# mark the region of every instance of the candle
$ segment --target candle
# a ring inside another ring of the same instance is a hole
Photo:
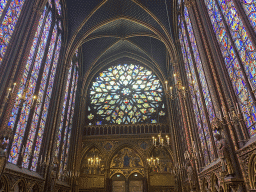
[[[166,91],[168,88],[167,87],[168,81],[165,81]]]
[[[9,96],[9,94],[11,90],[11,88],[9,88],[7,94],[7,99]]]
[[[158,137],[159,139],[159,144],[160,142],[160,137],[161,137],[159,133]]]
[[[240,113],[238,103],[236,103],[236,106],[238,114]]]
[[[153,141],[153,146],[154,144],[154,137],[152,137]]]
[[[173,75],[174,77],[175,84],[177,84],[177,75],[175,74]]]
[[[159,158],[157,158],[157,162],[159,165]]]
[[[172,87],[170,87],[170,93],[172,96]]]
[[[155,137],[155,147],[156,145],[156,141],[157,139]]]
[[[12,94],[15,88],[16,84],[16,83],[14,83],[13,85]]]

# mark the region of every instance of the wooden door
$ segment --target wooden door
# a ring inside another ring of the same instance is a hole
[[[130,181],[129,184],[129,192],[143,192],[143,184],[142,180],[138,181]]]
[[[125,192],[125,181],[113,181],[112,184],[112,192]]]

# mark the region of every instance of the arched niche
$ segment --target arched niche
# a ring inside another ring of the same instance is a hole
[[[158,158],[159,160],[152,164],[152,163],[148,166],[150,166],[150,172],[161,173],[172,173],[173,166],[173,162],[170,153],[164,148],[153,148],[153,149],[150,154],[148,158],[149,159],[153,158],[154,159]]]
[[[30,190],[30,192],[40,192],[39,187],[36,183],[34,186],[33,184],[33,186]]]
[[[116,152],[111,159],[109,164],[110,170],[110,177],[111,177],[117,173],[121,173],[122,174],[127,178],[133,173],[135,172],[139,173],[144,176],[145,175],[144,170],[144,165],[143,161],[138,153],[133,149],[128,147],[124,147]]]
[[[145,184],[144,183],[145,179],[144,178],[140,173],[135,172],[131,174],[128,179],[128,185],[129,191],[140,191],[142,192]]]
[[[210,190],[209,189],[209,185],[206,179],[204,177],[202,185],[202,191],[205,192],[209,192]]]
[[[0,179],[0,192],[8,192],[9,191],[9,187],[7,178],[3,175],[2,175]]]
[[[21,180],[15,184],[13,188],[13,191],[16,192],[26,192],[27,191],[25,183],[23,180]]]
[[[81,166],[80,171],[81,175],[103,175],[104,173],[104,166],[105,162],[100,152],[97,148],[93,147],[86,152],[81,163]]]
[[[217,192],[221,191],[221,187],[222,188],[220,184],[220,182],[218,178],[214,173],[212,176],[212,192]]]
[[[82,159],[80,168],[79,187],[80,190],[87,190],[91,191],[92,189],[97,190],[103,190],[105,187],[105,174],[104,176],[105,170],[105,162],[99,149],[95,147],[90,147],[85,153]]]
[[[112,175],[111,180],[112,181],[111,186],[111,190],[114,192],[120,192],[125,191],[126,187],[126,178],[123,174],[119,173],[115,173],[117,174]]]
[[[150,159],[155,159],[155,163],[150,162],[146,161],[148,162],[149,170],[149,191],[170,191],[174,190],[175,186],[175,178],[176,180],[173,170],[173,162],[172,157],[170,153],[167,149],[163,147],[159,147],[159,148],[154,147],[151,152],[147,158]]]
[[[256,189],[256,154],[252,154],[249,161],[248,170],[250,185],[251,189]]]

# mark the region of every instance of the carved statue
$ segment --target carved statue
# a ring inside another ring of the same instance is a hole
[[[215,133],[214,136],[216,139],[218,143],[217,144],[219,158],[221,159],[222,168],[222,172],[225,173],[227,172],[228,174],[226,175],[230,175],[234,174],[234,172],[232,164],[230,157],[230,151],[229,153],[227,141],[223,138],[222,138],[221,134],[217,133]]]
[[[196,175],[192,166],[190,162],[187,162],[186,166],[187,170],[188,178],[190,185],[190,186],[192,190],[196,188]]]
[[[9,127],[8,129],[4,129],[0,131],[0,156],[4,156],[6,155],[6,151],[5,150],[7,146],[7,142],[6,142],[9,138],[10,140],[10,138],[12,134],[12,131]]]

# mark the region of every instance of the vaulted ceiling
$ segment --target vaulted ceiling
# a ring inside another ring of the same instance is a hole
[[[175,53],[174,37],[176,18],[176,0],[67,0],[68,45],[66,55],[67,59],[71,57],[77,47],[82,47],[83,59],[83,74],[94,74],[106,65],[116,62],[133,62],[142,63],[148,66],[156,72],[161,78],[166,78],[167,72],[167,56],[172,57]]]

